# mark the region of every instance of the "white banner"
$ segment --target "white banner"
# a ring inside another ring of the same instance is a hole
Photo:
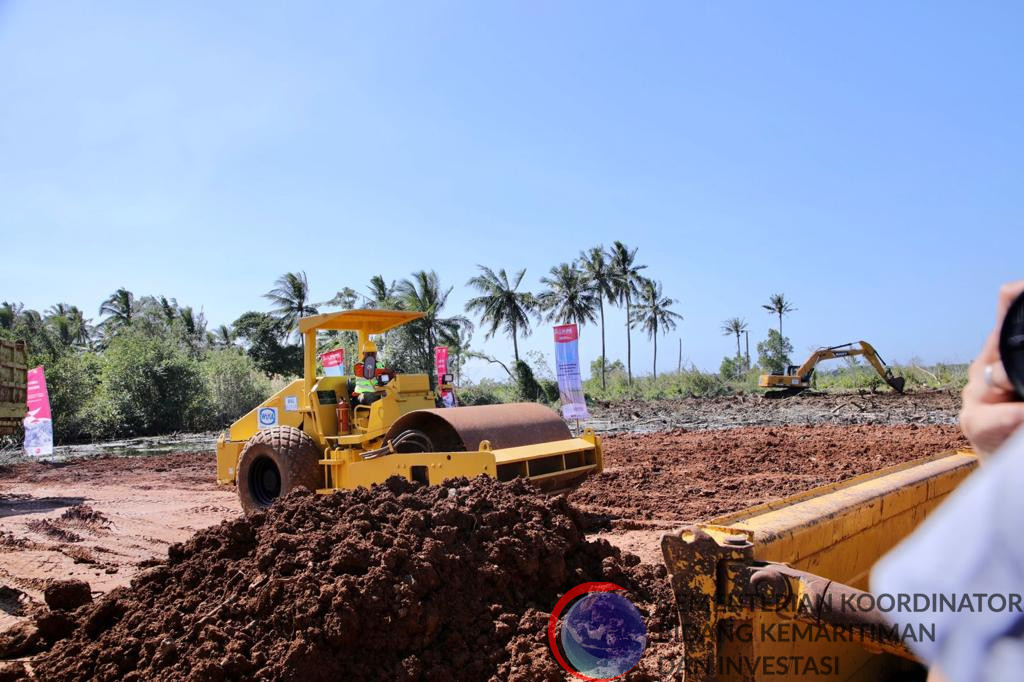
[[[556,369],[559,388],[562,413],[565,419],[589,419],[589,413],[586,406],[579,364],[578,347],[578,328],[576,324],[554,326]]]

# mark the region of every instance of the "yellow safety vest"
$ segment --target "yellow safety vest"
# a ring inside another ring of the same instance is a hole
[[[373,381],[360,377],[355,380],[354,392],[357,394],[370,393],[377,392]]]

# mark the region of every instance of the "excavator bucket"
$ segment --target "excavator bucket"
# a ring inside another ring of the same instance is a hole
[[[514,404],[419,410],[407,413],[394,422],[385,436],[385,441],[396,442],[404,440],[430,446],[433,451],[454,453],[488,451],[493,454],[495,469],[491,474],[504,481],[520,477],[529,479],[543,490],[552,491],[565,489],[576,485],[589,475],[602,471],[601,441],[589,432],[575,438],[558,414],[541,405],[533,403]],[[401,438],[407,433],[416,435],[412,440]]]
[[[906,381],[904,377],[891,377],[887,382],[893,389],[899,393],[904,393],[905,381]]]

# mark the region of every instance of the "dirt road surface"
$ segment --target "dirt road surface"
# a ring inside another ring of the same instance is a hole
[[[125,584],[146,564],[165,558],[169,544],[185,540],[197,530],[240,513],[234,490],[217,486],[213,480],[213,453],[204,452],[135,457],[109,457],[71,460],[58,464],[24,462],[0,468],[0,583],[5,589],[0,594],[0,630],[19,620],[29,599],[40,603],[46,582],[54,578],[82,578],[100,593]]]

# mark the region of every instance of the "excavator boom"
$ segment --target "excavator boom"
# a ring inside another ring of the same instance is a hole
[[[760,387],[784,389],[779,394],[791,395],[810,387],[811,378],[816,367],[821,361],[845,357],[864,356],[879,375],[889,386],[899,393],[903,393],[905,382],[904,377],[896,377],[872,345],[863,340],[855,342],[817,349],[801,366],[790,366],[786,372],[761,375],[759,382]]]

